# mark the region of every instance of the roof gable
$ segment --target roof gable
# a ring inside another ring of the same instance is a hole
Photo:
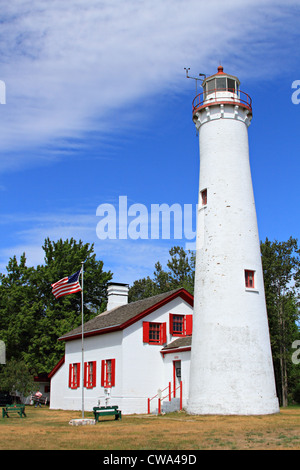
[[[193,306],[193,296],[183,288],[179,288],[171,291],[124,305],[105,312],[97,316],[84,324],[84,337],[107,333],[113,331],[122,330],[174,299],[180,297],[190,305]],[[80,338],[82,334],[82,326],[80,326],[59,338],[59,340],[69,341]]]

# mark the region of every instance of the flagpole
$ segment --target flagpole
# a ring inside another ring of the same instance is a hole
[[[84,267],[84,262],[81,262],[82,266],[81,271],[82,280],[81,291],[81,304],[82,324],[82,372],[81,371],[82,378],[82,418],[84,418],[84,319],[83,308],[84,310],[83,304],[84,306],[83,299],[83,292],[84,284],[83,286],[84,280],[83,281]]]

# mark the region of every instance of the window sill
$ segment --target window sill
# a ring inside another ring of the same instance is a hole
[[[259,293],[259,290],[254,288],[245,288],[246,293],[247,292],[250,292]]]

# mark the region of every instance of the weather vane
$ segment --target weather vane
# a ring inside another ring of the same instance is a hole
[[[184,68],[184,69],[186,72],[186,76],[187,78],[195,80],[196,90],[196,96],[197,94],[197,82],[200,81],[201,81],[201,86],[206,77],[206,75],[202,73],[199,73],[199,77],[203,77],[204,78],[193,77],[189,76],[188,71],[191,69],[189,68]]]

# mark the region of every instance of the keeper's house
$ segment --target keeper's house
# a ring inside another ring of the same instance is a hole
[[[89,411],[99,403],[104,407],[109,396],[109,405],[118,405],[123,414],[147,413],[150,397],[150,412],[158,407],[158,398],[152,399],[162,389],[162,397],[167,396],[163,402],[169,402],[169,395],[178,399],[180,395],[180,381],[182,392],[182,406],[186,406],[188,394],[193,306],[193,296],[182,288],[128,304],[128,285],[111,283],[108,289],[108,310],[84,324],[84,371],[81,364],[82,358],[81,326],[58,339],[65,341],[65,355],[49,375],[51,382],[50,408],[56,409],[80,410],[82,406],[82,372],[84,380],[84,410]]]

